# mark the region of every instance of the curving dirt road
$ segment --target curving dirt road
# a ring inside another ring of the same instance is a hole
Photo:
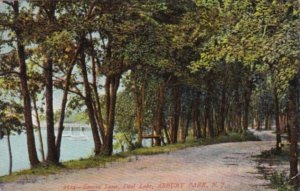
[[[268,183],[257,172],[256,163],[251,156],[259,154],[261,151],[269,149],[274,145],[274,139],[270,132],[255,132],[264,141],[256,142],[228,143],[191,148],[170,153],[150,156],[146,156],[132,157],[131,162],[121,163],[110,163],[107,168],[95,168],[63,173],[57,175],[53,175],[11,183],[4,184],[0,190],[7,191],[203,191],[218,190],[235,191],[250,191],[269,190],[266,185]]]

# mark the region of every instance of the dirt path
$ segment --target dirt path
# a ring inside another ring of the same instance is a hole
[[[5,191],[62,191],[66,190],[81,191],[180,191],[224,190],[233,191],[248,191],[271,190],[264,186],[268,183],[257,173],[256,163],[251,156],[259,154],[261,151],[269,149],[275,144],[269,140],[274,140],[270,132],[254,132],[265,140],[257,142],[229,143],[205,146],[177,151],[169,154],[164,154],[149,156],[132,157],[131,162],[109,164],[107,168],[97,168],[81,170],[43,177],[40,177],[34,180],[4,184],[2,190]]]

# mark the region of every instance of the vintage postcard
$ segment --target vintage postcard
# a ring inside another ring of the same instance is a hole
[[[300,53],[300,2],[296,0],[0,0],[0,191],[236,191],[299,190],[298,158]]]

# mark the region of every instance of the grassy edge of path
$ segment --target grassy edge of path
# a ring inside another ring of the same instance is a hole
[[[127,162],[131,160],[129,156],[144,155],[152,155],[157,154],[166,153],[191,147],[203,146],[208,145],[223,143],[233,142],[256,141],[260,141],[252,132],[246,132],[241,134],[235,133],[229,133],[226,135],[222,135],[218,137],[214,138],[210,138],[195,140],[196,139],[189,140],[184,143],[180,143],[167,145],[158,147],[147,147],[141,148],[131,151],[124,152],[115,154],[109,157],[97,156],[92,156],[87,158],[83,158],[78,160],[73,160],[62,162],[62,166],[46,165],[42,164],[38,167],[31,169],[23,170],[12,173],[12,175],[0,176],[0,183],[18,181],[23,181],[29,180],[37,176],[45,176],[73,170],[92,168],[105,168],[108,163],[115,162]]]

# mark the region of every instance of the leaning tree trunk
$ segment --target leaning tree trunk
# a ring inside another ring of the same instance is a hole
[[[64,88],[63,86],[64,92],[63,90],[63,95],[60,112],[60,116],[58,124],[58,131],[56,141],[56,147],[57,157],[56,161],[59,162],[60,159],[62,135],[64,130],[65,110],[66,112],[67,103],[68,99],[69,87],[71,83],[71,78],[73,69],[75,65],[77,58],[77,57],[81,51],[82,44],[81,46],[81,43],[75,52],[69,67],[67,71],[66,78],[64,82]]]
[[[95,114],[93,106],[93,99],[92,97],[90,85],[88,80],[88,76],[85,59],[85,54],[84,50],[81,50],[80,57],[80,66],[82,74],[83,82],[84,82],[85,94],[85,103],[87,108],[89,120],[91,125],[92,132],[94,143],[94,151],[95,155],[98,155],[100,152],[101,146],[101,142],[97,125],[97,123],[95,118]]]
[[[97,123],[99,127],[100,137],[102,143],[103,145],[103,142],[105,134],[104,123],[103,119],[102,112],[101,104],[97,85],[98,85],[97,81],[97,77],[95,56],[94,49],[92,52],[92,87],[95,99],[94,106],[95,113],[95,117],[97,121]],[[91,38],[90,36],[91,40],[92,40],[92,36]],[[89,35],[91,36],[91,34]]]
[[[45,157],[44,146],[42,137],[41,128],[39,116],[38,109],[37,107],[35,95],[32,95],[33,104],[36,117],[38,132],[39,140],[41,149],[40,147],[40,149],[42,157],[42,160],[45,161]]]
[[[290,82],[289,99],[289,117],[290,137],[290,142],[291,140],[290,147],[290,178],[294,178],[290,181],[294,187],[296,191],[297,190],[299,185],[298,174],[298,146],[297,142],[298,138],[298,130],[297,109],[297,86],[298,88],[297,82],[297,78],[296,76],[294,80]]]
[[[31,103],[30,94],[27,81],[28,81],[27,70],[25,59],[25,49],[23,45],[18,41],[17,44],[17,49],[19,62],[20,70],[19,76],[21,84],[21,92],[23,99],[24,113],[24,117],[26,130],[27,146],[30,164],[32,168],[36,166],[40,163],[37,156],[36,146],[34,136],[33,126],[32,117]],[[19,1],[14,1],[15,4]]]
[[[24,118],[26,130],[27,146],[30,164],[32,168],[36,166],[40,163],[37,156],[36,146],[34,136],[32,117],[31,104],[30,94],[28,86],[28,82],[27,69],[26,63],[25,48],[23,44],[22,43],[22,38],[23,32],[22,28],[15,28],[16,35],[17,39],[17,54],[19,67],[20,71],[19,70],[20,87],[23,100],[24,112]],[[15,18],[18,19],[19,15],[19,1],[13,1],[12,4],[14,10]]]
[[[81,51],[83,45],[82,44],[82,40],[83,40],[85,35],[83,34],[81,34],[81,40],[76,50],[72,59],[69,67],[67,71],[67,75],[64,84],[64,91],[61,106],[61,110],[59,122],[58,127],[58,132],[57,136],[56,141],[57,162],[59,162],[60,156],[60,151],[62,136],[64,129],[64,124],[66,105],[67,105],[69,89],[72,72],[78,56]],[[86,16],[86,19],[90,19],[95,5],[93,2],[90,6]]]

